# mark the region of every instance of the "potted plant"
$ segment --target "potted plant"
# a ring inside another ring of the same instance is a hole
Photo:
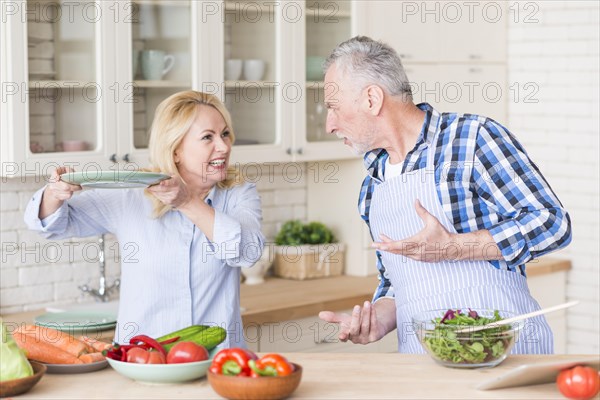
[[[344,264],[344,245],[337,242],[331,230],[320,222],[312,222],[305,224],[298,220],[290,220],[285,223],[277,234],[275,241],[274,274],[281,277],[301,280],[331,276],[341,275]]]

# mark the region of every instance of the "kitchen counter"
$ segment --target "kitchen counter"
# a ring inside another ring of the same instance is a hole
[[[511,356],[496,368],[470,370],[446,368],[436,365],[427,355],[377,354],[366,354],[286,353],[286,358],[303,366],[302,382],[291,398],[318,399],[400,399],[405,398],[466,399],[563,399],[554,383],[532,386],[486,391],[474,389],[480,382],[502,374],[522,364],[564,360],[584,357],[597,360],[597,355],[586,356],[548,355]],[[190,399],[211,399],[220,398],[211,388],[206,378],[183,384],[169,385],[154,384],[150,385],[134,382],[120,375],[109,366],[103,370],[91,373],[71,375],[46,374],[31,391],[18,397],[22,399],[106,399],[110,398],[131,399],[162,399],[167,398]]]
[[[277,321],[284,321],[317,316],[319,311],[328,310],[338,311],[350,308],[372,298],[373,293],[378,283],[377,275],[362,277],[347,276],[343,276],[301,281],[277,278],[268,278],[265,283],[256,285],[241,285],[241,297],[242,317],[244,325],[267,323]],[[526,270],[529,277],[544,275],[571,269],[571,261],[549,258],[543,258],[527,264]],[[25,323],[31,323],[35,316],[43,314],[45,310],[35,310],[3,316],[5,322]],[[103,331],[102,337],[112,336],[112,331]]]
[[[293,320],[317,315],[319,311],[328,310],[340,310],[349,309],[358,304],[362,304],[366,300],[371,300],[378,283],[377,274],[365,277],[342,276],[319,279],[299,281],[276,278],[268,278],[265,283],[257,285],[241,285],[241,304],[243,308],[242,317],[244,325],[265,323],[277,321]],[[571,261],[549,258],[543,258],[526,264],[526,271],[528,278],[563,271],[571,270]]]

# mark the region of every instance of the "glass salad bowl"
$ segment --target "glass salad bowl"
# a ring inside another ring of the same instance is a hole
[[[522,321],[506,325],[501,325],[478,331],[473,331],[474,327],[483,325],[513,317],[514,313],[496,310],[461,308],[463,309],[442,309],[426,311],[413,316],[412,320],[414,329],[422,346],[435,362],[445,367],[467,368],[494,367],[506,359],[517,339]]]

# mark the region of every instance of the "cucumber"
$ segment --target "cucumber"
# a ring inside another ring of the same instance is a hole
[[[176,337],[180,338],[175,342],[163,345],[163,346],[167,352],[177,343],[185,341],[190,341],[202,345],[209,351],[211,350],[224,341],[226,337],[226,331],[224,328],[216,326],[194,325],[178,330],[155,339],[160,342]]]

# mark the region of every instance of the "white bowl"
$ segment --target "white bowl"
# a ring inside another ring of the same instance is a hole
[[[206,375],[208,369],[216,352],[216,348],[209,352],[209,360],[188,363],[166,364],[141,364],[118,361],[108,358],[107,359],[112,368],[120,374],[138,382],[155,384],[158,383],[179,383],[198,379]]]

